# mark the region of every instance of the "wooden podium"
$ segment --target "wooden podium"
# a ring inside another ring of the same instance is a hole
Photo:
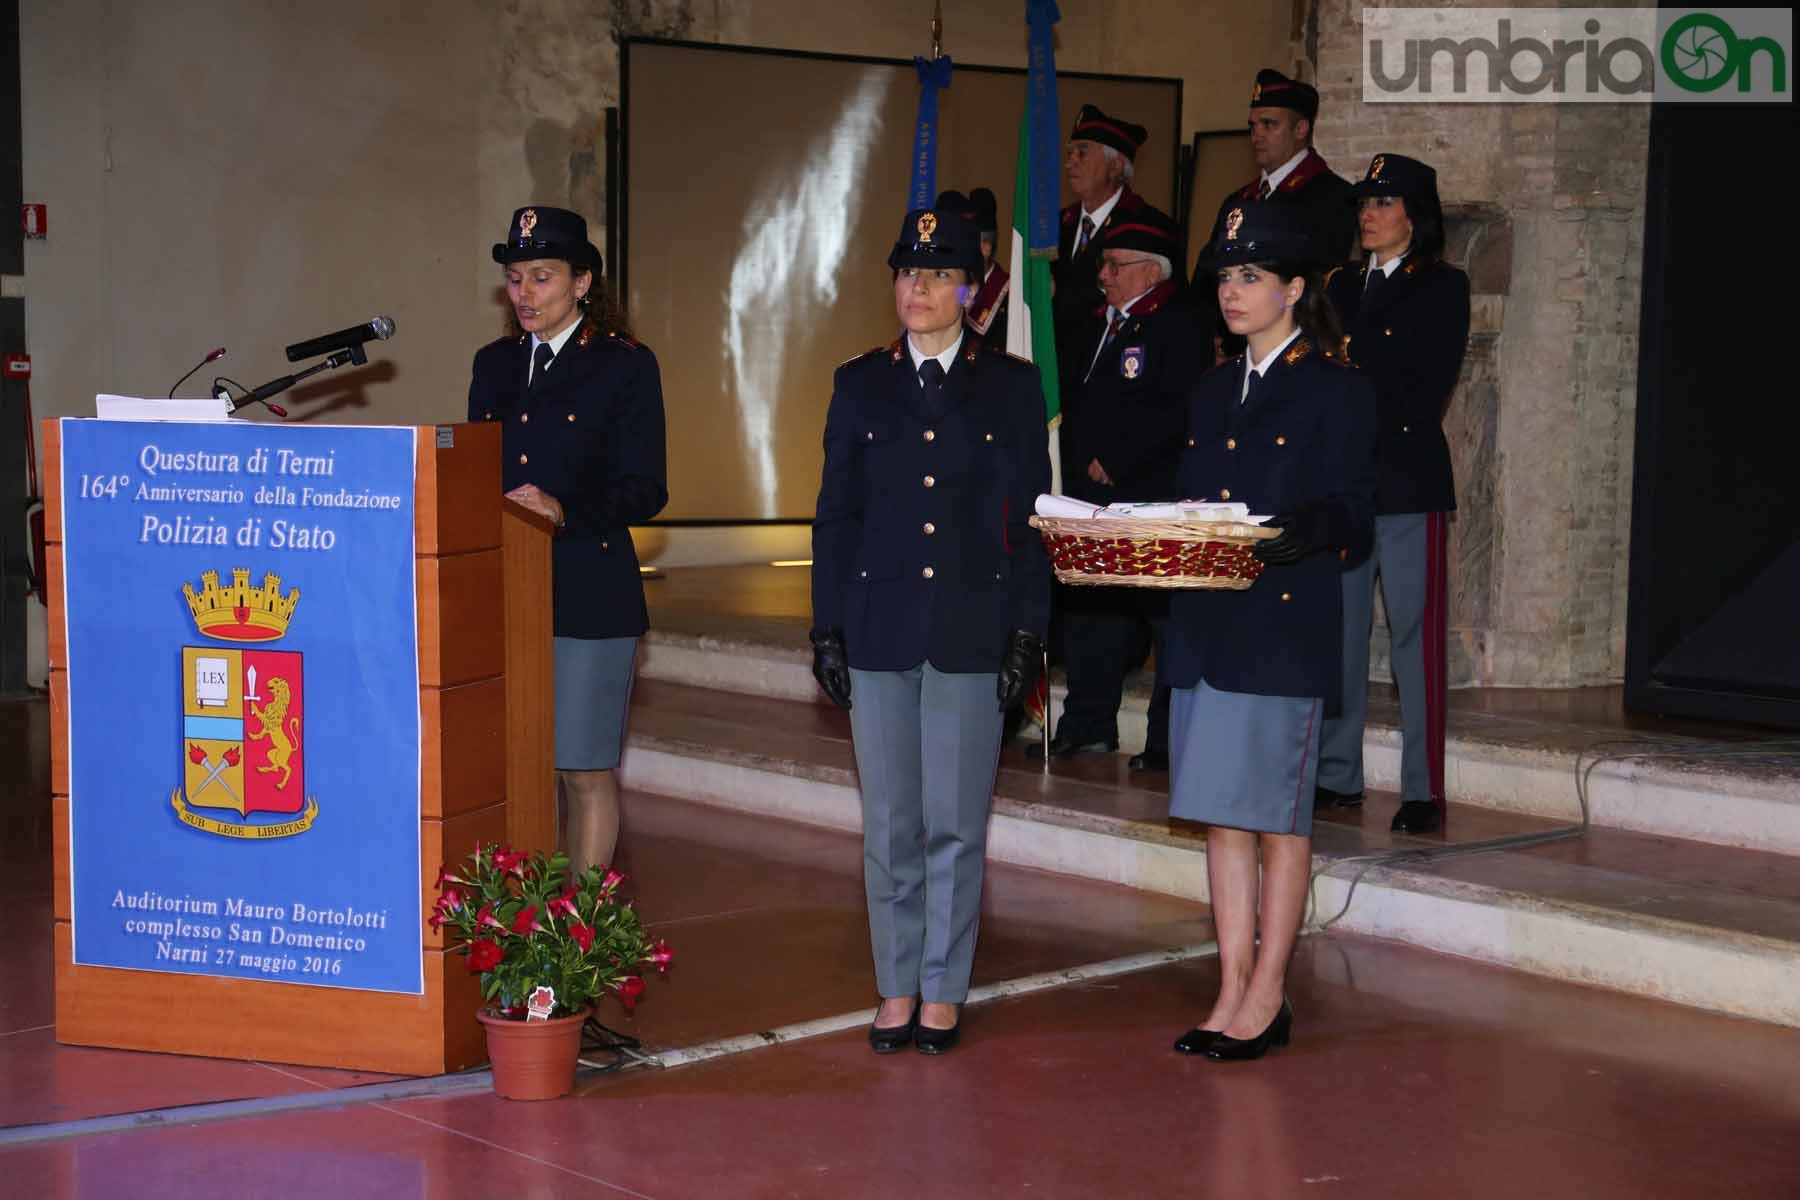
[[[507,841],[524,849],[551,849],[555,840],[550,523],[501,497],[500,428],[490,423],[422,427],[416,432],[415,551],[419,667],[422,919],[435,905],[438,867],[467,855],[477,841]],[[479,1003],[478,981],[460,955],[447,955],[441,931],[424,926],[423,995],[407,995],[206,976],[81,966],[72,964],[67,646],[62,589],[63,499],[60,426],[50,419],[39,426],[47,475],[45,483],[55,869],[56,1037],[62,1043],[422,1075],[462,1069],[486,1061],[485,1041],[474,1015]]]

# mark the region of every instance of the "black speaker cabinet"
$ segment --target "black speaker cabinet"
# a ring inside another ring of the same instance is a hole
[[[1800,310],[1795,289],[1800,212],[1785,164],[1799,144],[1794,105],[1658,105],[1652,116],[1646,220],[1626,649],[1626,706],[1654,712],[1800,728]]]

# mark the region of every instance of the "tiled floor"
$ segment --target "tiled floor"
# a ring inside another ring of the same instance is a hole
[[[575,1098],[540,1104],[505,1103],[485,1094],[391,1102],[34,1142],[0,1149],[0,1194],[41,1197],[790,1197],[1533,1197],[1785,1197],[1800,1195],[1800,1033],[1521,975],[1397,946],[1329,934],[1303,942],[1291,976],[1297,1040],[1259,1063],[1224,1066],[1173,1055],[1168,1042],[1200,1016],[1217,981],[1217,962],[1201,960],[971,1008],[964,1043],[952,1056],[874,1058],[858,1031],[741,1054],[678,1070],[585,1077]],[[678,951],[670,977],[653,982],[634,1019],[612,1009],[607,1020],[661,1048],[857,1010],[873,1001],[854,837],[655,798],[629,797],[625,867],[644,914]],[[0,1126],[356,1082],[340,1073],[55,1046],[48,945],[48,854],[41,705],[0,705],[0,764],[0,814],[0,890],[23,931],[0,980]],[[976,981],[996,981],[1207,938],[1211,929],[1201,906],[1020,869],[991,870]],[[1792,877],[1774,871],[1753,892],[1788,894]],[[1645,871],[1661,851],[1638,846],[1621,863]],[[828,724],[783,735],[835,742]]]

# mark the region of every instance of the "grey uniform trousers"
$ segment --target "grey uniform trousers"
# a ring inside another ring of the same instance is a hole
[[[977,933],[988,818],[999,752],[1002,723],[994,673],[943,674],[928,663],[900,672],[852,670],[851,724],[862,799],[865,887],[878,991],[884,997],[921,996],[925,1002],[960,1003],[966,998]]]
[[[1374,590],[1378,573],[1390,632],[1391,669],[1399,691],[1402,725],[1401,800],[1444,804],[1447,591],[1446,560],[1447,513],[1435,512],[1376,516],[1373,549],[1367,561],[1343,574],[1344,670],[1341,714],[1324,722],[1317,784],[1340,794],[1364,791],[1363,757]]]

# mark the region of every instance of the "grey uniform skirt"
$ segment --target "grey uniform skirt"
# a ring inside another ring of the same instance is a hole
[[[597,639],[555,637],[553,642],[555,755],[557,770],[580,771],[610,770],[618,767],[623,743],[638,641],[636,637]]]
[[[1173,688],[1170,703],[1171,816],[1208,824],[1267,833],[1310,836],[1322,722],[1322,700],[1220,691],[1201,681],[1195,688]]]

